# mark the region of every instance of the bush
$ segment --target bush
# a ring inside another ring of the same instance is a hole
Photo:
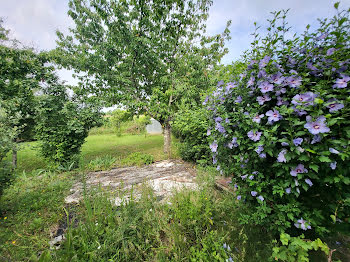
[[[78,102],[68,98],[65,87],[55,83],[46,90],[46,94],[40,99],[38,113],[38,123],[36,128],[38,141],[40,139],[41,151],[42,155],[48,159],[60,165],[74,161],[77,166],[78,162],[76,160],[90,128],[98,124],[99,116],[99,112],[85,105],[84,107]]]
[[[196,107],[194,108],[181,110],[176,116],[172,124],[172,129],[173,133],[180,141],[179,147],[179,151],[181,158],[187,161],[191,161],[198,162],[202,164],[207,164],[211,162],[211,158],[210,151],[208,147],[207,128],[208,130],[209,123],[206,108]]]
[[[8,162],[6,158],[9,152],[15,148],[14,140],[18,134],[17,130],[13,125],[17,122],[19,118],[16,114],[11,116],[8,114],[4,108],[5,101],[0,101],[0,197],[2,196],[4,189],[8,187],[11,183],[13,179],[13,171]],[[8,107],[11,103],[7,102]]]
[[[210,146],[217,169],[228,176],[234,174],[233,183],[237,189],[237,198],[249,207],[250,213],[241,214],[241,223],[262,225],[275,232],[289,229],[291,233],[309,231],[321,234],[335,229],[336,224],[349,223],[350,191],[349,139],[350,135],[349,85],[350,41],[348,11],[339,11],[336,16],[329,20],[320,20],[320,27],[314,32],[307,31],[301,36],[287,39],[288,28],[285,21],[286,12],[278,12],[270,22],[267,37],[260,39],[257,32],[251,50],[245,54],[244,60],[249,64],[244,74],[236,77],[236,81],[228,83],[219,82],[216,90],[210,98],[208,108],[211,112],[211,142]]]
[[[154,162],[154,158],[152,155],[138,152],[136,152],[131,154],[121,161],[121,164],[125,166],[132,166],[134,165],[139,166],[152,164]]]

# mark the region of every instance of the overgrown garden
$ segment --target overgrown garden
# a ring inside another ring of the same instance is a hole
[[[75,23],[68,36],[57,31],[57,48],[48,52],[37,52],[8,37],[8,32],[0,25],[0,218],[1,236],[0,261],[349,261],[350,245],[350,116],[349,105],[350,23],[348,11],[335,2],[333,17],[319,20],[319,27],[312,30],[308,24],[302,34],[290,34],[287,10],[272,12],[267,28],[262,30],[256,22],[251,47],[236,61],[229,65],[221,65],[221,59],[227,52],[225,45],[230,36],[229,21],[221,34],[209,36],[205,33],[208,14],[212,1],[140,1],[70,0],[68,14]],[[127,166],[144,166],[170,157],[181,158],[196,165],[199,190],[177,192],[166,202],[160,202],[146,184],[140,200],[131,199],[116,207],[110,200],[113,194],[101,188],[85,189],[83,199],[79,205],[65,205],[64,198],[75,181],[84,181],[88,172]],[[57,250],[48,244],[53,225],[66,223],[65,239]],[[78,86],[65,85],[57,76],[57,68],[71,69],[79,80]],[[145,128],[152,118],[158,120],[163,128],[163,135],[148,135]],[[218,190],[216,183],[218,177],[229,177],[228,192]],[[115,110],[103,114],[101,108],[116,105]]]

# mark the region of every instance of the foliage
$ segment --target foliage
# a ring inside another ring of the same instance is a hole
[[[280,234],[280,239],[283,246],[277,246],[273,248],[272,259],[276,261],[300,262],[302,261],[309,262],[309,251],[313,250],[317,250],[319,249],[327,255],[328,255],[330,251],[327,245],[318,238],[313,241],[304,239],[304,235],[297,237],[292,237],[285,233]]]
[[[133,165],[139,166],[152,164],[154,162],[154,158],[152,155],[144,153],[138,152],[134,152],[136,153],[133,153],[128,156],[121,161],[121,165],[126,166],[135,166]]]
[[[98,157],[93,160],[91,160],[87,166],[87,169],[94,171],[101,170],[107,170],[111,168],[115,163],[116,162],[116,158],[109,155],[106,155],[102,157]]]
[[[117,109],[112,112],[110,117],[109,118],[109,123],[107,123],[115,129],[115,133],[119,136],[121,135],[121,128],[122,124],[132,119],[132,114],[124,110]]]
[[[309,32],[309,25],[304,35],[288,37],[288,28],[285,20],[286,12],[277,12],[271,20],[265,38],[259,38],[258,30],[254,34],[255,38],[251,50],[245,53],[244,59],[249,64],[244,74],[237,76],[235,81],[226,84],[219,82],[217,88],[211,97],[207,108],[211,111],[211,142],[210,147],[213,154],[213,162],[222,173],[229,175],[234,174],[233,184],[237,189],[237,198],[249,206],[250,212],[241,215],[241,222],[247,224],[259,224],[275,232],[289,229],[290,232],[311,231],[315,230],[319,235],[334,229],[334,224],[349,223],[350,170],[349,159],[350,124],[349,111],[349,47],[350,40],[348,11],[338,11],[335,16],[328,20],[320,20],[320,27],[314,32]]]
[[[52,84],[48,86],[40,100],[38,111],[37,137],[40,142],[42,155],[48,159],[62,165],[68,163],[69,167],[73,161],[77,167],[78,161],[78,156],[90,128],[98,124],[99,118],[99,110],[88,104],[83,104],[75,98],[70,99],[66,92],[66,87],[58,83],[53,76]]]
[[[132,121],[128,121],[123,123],[120,128],[120,132],[123,133],[135,135],[140,134],[145,134],[146,132],[146,126],[151,123],[150,116],[140,115],[138,116],[134,116]]]
[[[53,68],[45,65],[47,59],[44,55],[36,53],[31,49],[21,46],[19,42],[7,39],[6,41],[0,41],[0,57],[2,58],[0,62],[0,100],[5,101],[13,106],[3,108],[8,112],[9,115],[16,115],[18,119],[17,123],[15,125],[17,129],[17,135],[13,138],[16,140],[29,140],[33,139],[33,135],[35,122],[35,109],[37,104],[34,93],[40,89],[40,85],[45,81],[45,75],[52,71]]]
[[[17,127],[19,127],[18,123],[20,118],[20,114],[16,114],[10,115],[7,109],[15,107],[13,101],[8,101],[0,100],[0,198],[2,195],[4,189],[8,187],[11,183],[13,179],[13,168],[7,160],[6,157],[10,151],[16,149],[16,143],[14,142],[18,134],[18,130]]]
[[[56,61],[66,67],[72,68],[91,77],[81,76],[80,79],[83,83],[81,92],[97,94],[109,104],[122,104],[133,112],[141,113],[145,112],[160,122],[166,130],[170,131],[170,123],[182,99],[194,98],[198,100],[200,92],[206,89],[209,83],[208,72],[216,65],[227,51],[224,47],[225,40],[229,38],[229,31],[227,27],[222,34],[211,36],[206,36],[205,32],[209,6],[213,4],[211,0],[190,0],[182,1],[172,0],[164,2],[160,0],[152,1],[117,1],[82,1],[70,0],[68,13],[75,23],[75,27],[70,30],[72,34],[65,36],[58,31],[58,47],[52,54]],[[169,152],[170,140],[170,132],[166,132],[165,151]]]
[[[209,123],[206,109],[199,106],[198,107],[184,108],[179,111],[176,115],[174,120],[172,124],[173,130],[174,135],[179,138],[180,143],[179,146],[179,151],[181,158],[187,161],[192,161],[200,163],[205,165],[210,163],[211,161],[210,151],[208,147],[207,130],[209,126]]]

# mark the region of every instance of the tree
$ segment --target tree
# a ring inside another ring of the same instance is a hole
[[[83,86],[82,92],[103,97],[107,104],[122,104],[129,109],[140,113],[145,112],[159,121],[164,129],[164,149],[167,154],[170,150],[170,131],[172,118],[177,109],[177,104],[185,97],[196,97],[199,101],[199,93],[209,85],[208,72],[213,69],[227,51],[224,47],[225,40],[229,38],[229,31],[227,26],[223,34],[210,37],[204,36],[209,7],[213,2],[209,0],[188,0],[184,1],[172,0],[167,1],[125,0],[121,1],[115,0],[108,1],[104,0],[70,0],[68,13],[75,23],[75,27],[70,29],[71,35],[66,36],[58,32],[58,47],[52,54],[58,63],[68,68],[75,70]]]
[[[36,53],[31,49],[21,46],[20,42],[8,39],[8,31],[3,28],[0,23],[0,99],[2,102],[2,110],[5,110],[7,115],[12,116],[16,116],[17,120],[12,123],[11,128],[16,128],[16,135],[13,142],[18,142],[24,138],[30,137],[32,133],[34,125],[35,109],[36,102],[34,92],[40,89],[40,84],[45,79],[45,75],[49,73],[53,68],[44,65],[47,61],[47,57]],[[13,143],[13,166],[17,165],[16,143]]]

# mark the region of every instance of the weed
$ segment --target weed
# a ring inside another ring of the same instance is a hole
[[[98,157],[93,160],[91,160],[87,166],[87,169],[94,171],[101,170],[106,170],[111,169],[111,167],[115,164],[116,160],[116,158],[109,155],[105,155],[105,156]]]
[[[136,152],[131,154],[121,161],[121,165],[126,166],[132,166],[136,165],[137,166],[148,165],[154,162],[154,158],[152,155],[144,153]]]

